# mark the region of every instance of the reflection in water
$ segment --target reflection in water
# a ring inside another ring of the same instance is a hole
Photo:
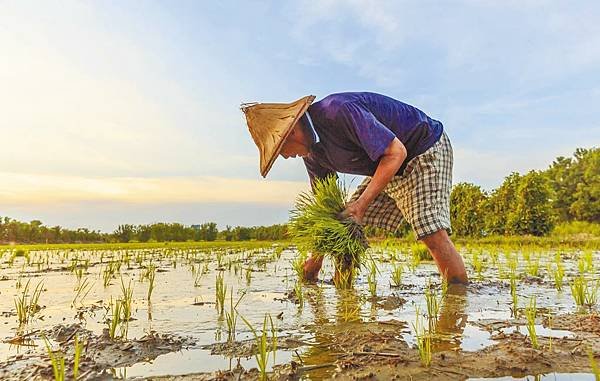
[[[344,323],[361,321],[360,311],[361,313],[362,300],[355,288],[348,289],[336,289],[338,295],[336,307],[336,321],[339,323]]]
[[[467,320],[466,307],[467,307],[466,286],[454,284],[449,286],[447,293],[443,296],[440,310],[440,314],[434,329],[434,340],[432,344],[433,350],[435,352],[460,349]]]
[[[331,323],[329,317],[328,319],[323,293],[323,288],[315,286],[313,287],[307,301],[312,311],[314,318],[313,332],[314,344],[304,351],[300,357],[297,352],[298,360],[303,366],[324,366],[311,371],[306,375],[311,379],[323,379],[331,376],[334,367],[329,365],[333,363],[337,358],[328,347],[331,345],[335,338],[335,330],[332,332],[321,328]],[[335,322],[336,328],[344,329],[343,326],[355,322],[360,322],[361,300],[356,289],[335,290],[338,294],[335,315]]]

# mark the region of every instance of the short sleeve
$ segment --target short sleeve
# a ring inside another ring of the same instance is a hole
[[[341,106],[336,116],[336,121],[346,127],[355,141],[355,143],[363,148],[372,161],[377,161],[383,154],[396,135],[384,125],[367,109],[359,104],[349,102]]]
[[[312,158],[309,156],[303,159],[308,173],[311,185],[314,189],[314,183],[315,179],[323,179],[330,175],[338,176],[336,172],[330,169],[324,167],[318,163]]]

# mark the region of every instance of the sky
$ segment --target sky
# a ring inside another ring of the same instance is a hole
[[[38,218],[45,224],[113,231],[121,223],[179,222],[189,224],[211,221],[224,225],[259,225],[285,222],[298,192],[308,189],[306,172],[300,159],[278,160],[266,180],[259,175],[258,154],[238,106],[243,102],[290,102],[311,93],[319,98],[339,91],[377,91],[413,105],[442,122],[455,148],[454,182],[469,181],[491,191],[511,172],[545,168],[558,156],[570,156],[577,147],[598,147],[600,135],[600,3],[589,1],[361,1],[357,0],[287,1],[54,1],[0,0],[0,215],[27,221]],[[358,181],[348,175],[345,180],[353,185]]]

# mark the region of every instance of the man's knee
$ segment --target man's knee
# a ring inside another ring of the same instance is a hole
[[[445,229],[441,229],[425,237],[421,238],[421,240],[430,250],[434,251],[439,250],[444,247],[451,242],[446,230]]]

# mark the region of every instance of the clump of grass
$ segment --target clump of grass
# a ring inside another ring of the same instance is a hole
[[[596,381],[600,381],[600,368],[595,359],[595,358],[592,347],[590,347],[592,346],[588,347],[588,356],[591,370],[594,375]]]
[[[263,323],[263,327],[260,333],[252,326],[250,322],[241,315],[240,316],[246,325],[247,325],[254,335],[257,348],[257,352],[255,356],[259,373],[259,380],[263,381],[267,381],[267,366],[270,350],[269,352],[268,333],[269,332],[267,323],[270,322],[271,329],[272,333],[275,330],[272,318],[269,314],[265,314]],[[271,340],[276,346],[276,341]]]
[[[572,280],[570,287],[571,288],[571,292],[576,304],[579,306],[591,307],[596,304],[598,295],[598,291],[600,287],[600,281],[593,282],[593,283],[586,278],[582,274]]]
[[[473,268],[477,274],[478,279],[483,279],[483,275],[482,274],[485,269],[485,266],[483,261],[481,257],[481,253],[479,250],[475,250],[472,255],[472,264]]]
[[[391,276],[392,283],[391,284],[392,287],[400,287],[402,284],[403,267],[402,264],[395,264],[392,271]]]
[[[339,218],[340,213],[344,211],[348,200],[348,192],[346,188],[340,185],[334,176],[330,176],[322,180],[315,180],[312,192],[303,192],[297,198],[294,210],[292,210],[289,226],[289,230],[291,237],[299,242],[303,248],[309,251],[331,256],[338,271],[348,273],[352,279],[354,273],[350,271],[361,267],[365,262],[365,255],[368,244],[361,226],[350,218]]]
[[[224,310],[224,305],[227,291],[227,287],[224,283],[223,273],[219,273],[216,277],[215,294],[216,308],[219,312],[219,314],[223,314]]]
[[[156,267],[153,265],[149,265],[147,269],[146,278],[148,279],[149,283],[147,295],[147,300],[150,301],[153,290],[154,290],[155,284]]]
[[[303,281],[304,279],[304,264],[308,257],[308,253],[306,251],[302,250],[301,250],[299,254],[292,262],[292,267],[297,276],[298,280]]]
[[[367,280],[369,292],[372,298],[376,298],[377,296],[377,271],[378,273],[377,267],[375,263],[375,261],[371,261],[371,263],[369,269],[369,273],[367,277]]]
[[[415,334],[416,342],[419,355],[421,362],[425,367],[430,367],[432,360],[432,352],[431,337],[430,333],[426,330],[422,322],[419,309],[417,307],[416,312],[416,318],[413,327]]]
[[[47,338],[43,335],[42,337],[44,341],[48,355],[51,361],[55,381],[64,381],[66,376],[66,371],[64,354],[60,351],[54,352]]]
[[[510,277],[510,289],[512,302],[512,306],[511,309],[513,317],[516,318],[518,314],[518,302],[517,285],[517,281],[516,274],[511,268]]]
[[[436,291],[432,287],[430,280],[428,280],[425,290],[425,294],[427,310],[427,314],[430,330],[434,326],[437,321],[440,309],[440,302]]]
[[[535,258],[531,258],[530,256],[527,262],[526,270],[527,274],[531,276],[536,277],[539,275],[540,261],[540,255],[536,255]]]
[[[299,308],[302,308],[304,305],[304,299],[302,283],[299,281],[298,280],[295,284],[294,289],[294,294],[299,305]]]
[[[122,307],[121,303],[118,299],[114,303],[111,299],[109,306],[111,313],[111,319],[107,321],[109,337],[113,340],[117,338],[117,329],[121,321],[121,307]]]
[[[237,308],[243,297],[244,297],[245,293],[243,293],[235,304],[233,302],[233,287],[230,291],[230,310],[225,312],[225,317],[227,325],[228,339],[229,342],[235,341],[236,333],[237,320],[238,316]]]
[[[433,257],[432,257],[430,252],[426,246],[420,243],[413,243],[410,248],[413,255],[419,258],[419,261],[429,260],[433,260]]]
[[[562,263],[560,253],[556,253],[555,258],[555,268],[552,272],[553,280],[554,278],[555,287],[558,291],[562,291],[564,282],[564,278],[565,272],[564,267]]]
[[[532,345],[535,350],[539,348],[535,326],[535,322],[537,315],[536,299],[534,295],[529,302],[529,306],[525,307],[525,314],[527,321],[527,328]]]
[[[28,280],[25,285],[20,295],[16,298],[14,302],[17,314],[19,325],[25,324],[29,322],[38,311],[39,311],[40,307],[38,303],[40,297],[43,290],[43,282],[41,281],[37,284],[30,296],[29,293],[30,280]]]
[[[85,277],[78,285],[76,291],[77,291],[72,301],[71,306],[72,307],[74,307],[78,299],[81,304],[85,298],[90,292],[93,288],[94,284],[89,281],[89,278]]]
[[[122,310],[122,320],[126,322],[130,321],[132,316],[132,307],[133,293],[133,289],[131,285],[131,279],[126,287],[122,277],[121,279],[121,284],[122,298],[120,299]]]
[[[442,297],[444,297],[447,295],[449,286],[449,283],[447,275],[447,269],[441,278],[441,285]]]
[[[79,373],[79,366],[82,352],[83,352],[84,343],[80,341],[78,336],[76,333],[74,341],[74,354],[73,375],[73,380],[77,380]]]

